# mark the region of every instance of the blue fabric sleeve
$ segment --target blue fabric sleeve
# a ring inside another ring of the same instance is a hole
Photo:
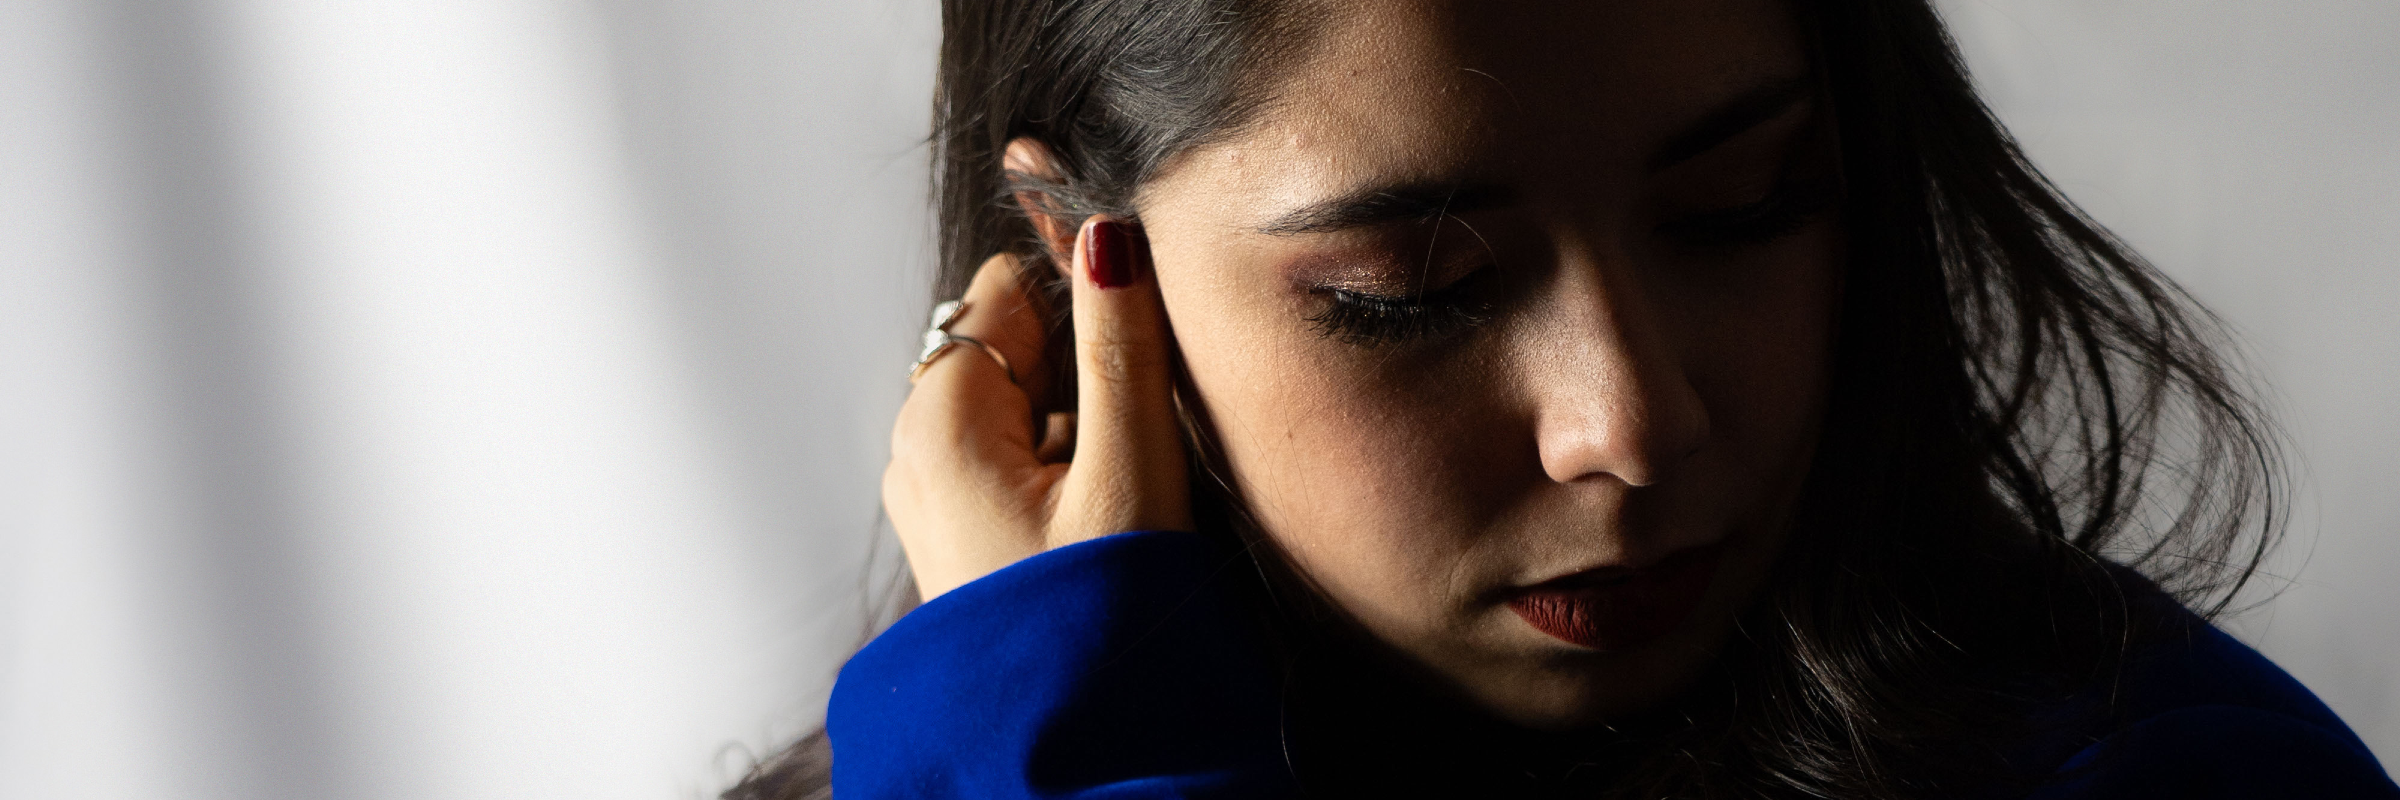
[[[828,711],[835,797],[845,800],[1004,798],[1067,800],[1296,797],[1301,793],[1283,756],[1282,676],[1261,634],[1259,578],[1232,537],[1184,532],[1139,532],[1108,537],[1040,554],[943,595],[910,613],[854,657],[841,672]],[[2261,655],[2196,619],[2192,633],[2127,665],[2113,725],[2085,737],[2059,730],[2065,761],[2035,800],[2310,798],[2326,800],[2400,799],[2400,792],[2362,743],[2315,697]]]
[[[2200,706],[2185,708],[2146,718],[2075,755],[2061,771],[2069,779],[2032,796],[2037,800],[2233,800],[2358,800],[2400,798],[2400,790],[2347,731],[2332,731],[2289,716],[2242,706]]]
[[[2131,723],[2075,753],[2058,771],[2061,781],[2032,796],[2037,800],[2227,800],[2261,798],[2308,798],[2312,800],[2400,800],[2400,791],[2360,739],[2308,690],[2259,653],[2212,626],[2196,621],[2183,640],[2162,644],[2127,668],[2122,707]]]
[[[833,750],[833,795],[846,800],[977,798],[1125,799],[1290,797],[1298,792],[1282,757],[1279,671],[1268,656],[1248,599],[1257,596],[1258,575],[1231,537],[1185,532],[1139,532],[1112,536],[1043,553],[951,591],[912,611],[850,660],[840,673],[828,710],[827,729]]]

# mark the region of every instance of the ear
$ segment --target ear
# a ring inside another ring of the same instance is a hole
[[[1014,199],[1048,250],[1053,264],[1064,275],[1071,267],[1071,254],[1078,231],[1065,220],[1050,213],[1051,204],[1044,193],[1036,191],[1019,191],[1014,194]],[[1055,180],[1058,174],[1052,152],[1046,145],[1029,137],[1019,137],[1010,141],[1004,152],[1002,170],[1042,180]]]

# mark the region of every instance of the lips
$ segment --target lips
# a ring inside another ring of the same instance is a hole
[[[1523,589],[1508,601],[1509,607],[1532,627],[1568,643],[1603,652],[1631,648],[1657,639],[1678,629],[1700,603],[1717,571],[1721,546],[1711,545],[1683,550],[1651,566],[1633,570],[1600,569],[1567,576]]]

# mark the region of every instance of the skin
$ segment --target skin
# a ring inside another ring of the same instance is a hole
[[[1382,1],[1329,6],[1302,54],[1268,87],[1273,103],[1237,135],[1182,154],[1136,196],[1151,255],[1133,286],[1101,290],[1085,275],[1084,234],[1036,219],[1073,274],[1083,414],[1038,452],[1030,423],[1038,406],[983,357],[944,355],[903,409],[885,496],[909,553],[930,596],[1039,549],[1121,530],[1189,523],[1189,504],[1155,476],[1182,463],[1163,396],[1176,350],[1232,477],[1276,550],[1340,611],[1443,690],[1516,725],[1567,730],[1654,708],[1685,686],[1728,636],[1735,612],[1755,594],[1784,538],[1822,419],[1844,247],[1834,211],[1799,217],[1768,239],[1695,241],[1676,224],[1771,198],[1795,176],[1838,175],[1830,112],[1813,96],[1803,39],[1782,4],[1765,0],[1634,0],[1588,3]],[[1603,652],[1544,635],[1508,610],[1507,592],[1597,567],[1639,568],[1705,544],[1723,547],[1723,563],[1695,615],[1663,639]],[[1375,341],[1325,330],[1334,290],[1403,297],[1445,292],[1472,299],[1479,322],[1416,338]],[[1451,214],[1335,226],[1304,210],[1398,186],[1460,187]],[[1002,269],[987,269],[969,296],[991,309],[965,327],[999,342],[1015,364],[1038,360],[1040,332]],[[1790,104],[1669,165],[1660,155],[1731,104],[1777,86],[1804,86]],[[1025,141],[1010,150],[1011,168],[1043,172],[1047,152]],[[1096,488],[1068,497],[1077,470]]]

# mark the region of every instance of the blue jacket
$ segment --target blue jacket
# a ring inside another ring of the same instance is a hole
[[[1301,797],[1284,755],[1279,674],[1240,598],[1259,583],[1250,563],[1222,537],[1181,531],[1121,534],[1044,553],[945,594],[912,612],[862,650],[843,668],[828,710],[835,797],[845,800],[976,798],[1124,799]],[[2032,796],[2046,800],[2093,798],[2400,798],[2400,791],[2357,737],[2313,695],[2259,654],[2212,627],[2198,626],[2191,637],[2153,647],[2129,664],[2116,707],[2133,722],[2080,749],[2067,745],[2055,779]]]

